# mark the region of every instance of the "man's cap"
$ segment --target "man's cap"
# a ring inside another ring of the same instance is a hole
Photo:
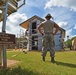
[[[48,17],[52,18],[51,14],[47,14],[45,17],[46,19]]]

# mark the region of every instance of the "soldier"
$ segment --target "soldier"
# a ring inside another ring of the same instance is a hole
[[[42,46],[43,44],[42,51],[42,57],[43,61],[45,61],[45,57],[48,49],[50,52],[51,62],[55,62],[54,58],[55,54],[54,47],[54,35],[58,32],[59,28],[59,27],[56,23],[49,19],[54,18],[49,14],[48,14],[45,16],[46,20],[47,21],[42,22],[38,27],[39,32],[43,35]],[[53,32],[54,26],[56,28],[55,32]],[[43,28],[44,32],[42,32],[41,28]]]

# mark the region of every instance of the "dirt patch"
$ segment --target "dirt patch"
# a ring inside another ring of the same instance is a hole
[[[7,67],[9,67],[13,66],[21,61],[11,60],[7,60]]]

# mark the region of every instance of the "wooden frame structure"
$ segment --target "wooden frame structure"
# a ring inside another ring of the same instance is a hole
[[[22,5],[18,6],[18,2],[22,0],[8,0],[8,11],[7,12],[8,16],[13,13],[17,11],[19,7],[20,8],[23,4],[25,4],[25,0],[24,1],[24,2]],[[2,14],[0,14],[0,21],[2,21],[3,20],[4,8],[6,8],[6,4],[7,0],[0,0],[0,9],[2,12]]]
[[[18,9],[19,8],[22,7],[25,4],[25,0],[23,1],[23,4],[20,5],[19,7],[18,4],[18,2],[23,0],[0,0],[0,9],[2,11],[2,13],[0,13],[0,21],[3,21],[3,25],[2,25],[2,33],[6,34],[6,20],[7,20],[7,16],[11,15],[13,13],[16,12]],[[3,45],[0,45],[1,49],[3,49],[0,51],[0,58],[3,52],[3,66],[5,68],[7,67],[7,59],[6,59],[6,45],[4,44]],[[2,53],[1,51],[3,51]],[[0,59],[1,59],[1,58]],[[2,61],[1,61],[2,62]],[[0,65],[1,65],[1,64]]]

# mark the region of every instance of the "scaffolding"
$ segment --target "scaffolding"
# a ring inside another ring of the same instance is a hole
[[[0,9],[3,12],[0,14],[0,21],[3,21],[4,10],[7,8],[9,10],[7,12],[8,17],[11,14],[15,12],[21,7],[25,4],[25,0],[23,1],[23,4],[21,4],[20,6],[18,6],[18,2],[22,0],[2,0],[0,1]],[[7,3],[7,4],[6,3]],[[7,6],[6,6],[7,5]]]
[[[2,29],[2,33],[6,33],[6,21],[8,16],[15,12],[17,12],[17,10],[25,4],[25,0],[0,0],[0,12],[1,10],[0,17],[0,22],[3,21]],[[0,45],[0,46],[2,50],[0,50],[4,52],[0,52],[0,56],[0,58],[2,54],[1,53],[3,53],[3,67],[7,67],[7,63],[6,54],[6,45],[4,44],[2,45]],[[19,6],[18,7],[18,3],[21,1],[23,1],[23,3]],[[0,62],[2,62],[1,60]],[[0,63],[0,65],[1,65],[1,64]]]
[[[19,43],[19,47],[20,51],[23,51],[27,46],[26,42],[27,44],[27,39],[25,35],[25,33],[21,28],[20,30],[20,35],[19,39],[20,37]]]

